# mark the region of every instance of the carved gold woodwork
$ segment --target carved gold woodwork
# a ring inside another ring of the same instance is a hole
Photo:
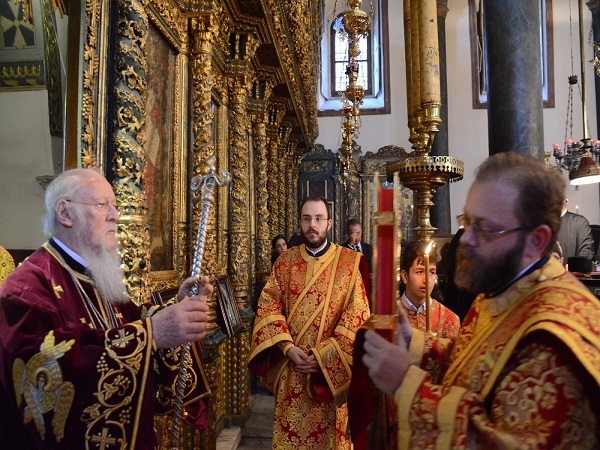
[[[256,219],[256,271],[260,271],[265,272],[270,270],[271,266],[270,255],[271,257],[271,239],[269,226],[270,218],[270,214],[268,206],[267,175],[267,150],[266,114],[262,113],[257,113],[253,115],[254,161],[254,173],[255,211],[254,215]]]
[[[268,208],[271,214],[270,219],[270,233],[271,237],[282,232],[281,217],[279,213],[278,190],[279,164],[279,149],[281,136],[279,131],[281,123],[285,114],[285,105],[280,102],[272,102],[268,108],[268,115],[267,134],[269,139],[268,144],[268,165],[267,169],[268,177]]]
[[[286,240],[294,233],[298,225],[298,220],[296,212],[297,196],[297,157],[295,157],[296,147],[298,143],[298,139],[295,137],[291,137],[288,144],[285,162],[285,176],[284,209],[285,221],[284,236],[286,236]]]
[[[276,169],[277,191],[276,189],[277,221],[277,233],[286,234],[286,167],[287,153],[289,150],[288,145],[291,133],[293,127],[291,122],[287,120],[283,120],[279,128],[279,142]]]
[[[312,54],[310,65],[303,67],[298,67],[298,73],[303,73],[302,80],[298,80],[294,69],[296,65],[293,49],[302,43],[283,38],[276,41],[287,85],[294,100],[293,102],[298,108],[300,125],[306,137],[307,147],[311,147],[318,133],[316,96],[310,99],[306,96],[308,92],[317,92],[317,86],[311,87],[311,82],[316,85],[318,81],[317,73],[319,68],[318,49]],[[285,23],[288,17],[281,17],[278,12],[289,7],[296,2],[270,0],[262,0],[263,9],[272,32],[275,36],[284,37],[288,35]],[[319,5],[316,1],[312,0],[310,10],[306,17],[317,17],[316,22],[303,22],[304,27],[311,30],[312,39],[308,42],[320,42],[320,17],[318,17]],[[304,79],[309,80],[305,90],[300,88]]]
[[[146,157],[144,146],[147,140],[145,132],[146,98],[146,89],[148,81],[147,63],[144,54],[148,24],[148,18],[141,2],[121,0],[117,4],[117,15],[118,19],[115,73],[115,107],[112,167],[114,177],[113,184],[121,215],[118,224],[118,232],[125,274],[131,297],[138,302],[143,302],[150,297],[147,274],[140,263],[149,261],[150,257],[149,245],[150,237],[148,222],[145,179]]]
[[[230,171],[232,175],[231,189],[230,244],[231,248],[228,273],[231,279],[233,290],[240,309],[244,309],[248,296],[249,281],[250,237],[248,226],[249,220],[249,194],[248,189],[249,183],[248,138],[246,100],[248,93],[248,86],[245,77],[229,78],[230,98]]]
[[[211,386],[209,429],[200,433],[186,430],[187,448],[215,448],[216,435],[227,414],[242,415],[248,411],[249,379],[245,364],[249,350],[251,322],[250,302],[254,271],[270,268],[270,238],[277,232],[291,232],[295,229],[299,150],[311,147],[318,130],[316,108],[321,18],[317,0],[284,1],[278,0],[259,0],[260,15],[244,12],[252,4],[233,0],[119,0],[115,2],[85,1],[80,90],[81,100],[78,165],[99,167],[111,176],[122,214],[118,230],[132,298],[139,302],[149,299],[149,292],[175,286],[189,274],[190,256],[198,225],[199,201],[189,193],[188,179],[202,172],[204,162],[214,156],[218,169],[234,173],[232,189],[220,191],[209,217],[202,270],[213,281],[217,275],[230,275],[242,313],[244,331],[228,343],[216,322],[216,296],[209,297],[209,330],[204,344],[210,360],[205,366]],[[172,77],[165,76],[165,83],[172,83],[173,101],[170,123],[170,161],[164,168],[172,185],[159,193],[171,199],[165,215],[172,219],[172,254],[166,257],[166,270],[156,270],[149,260],[153,236],[149,217],[156,210],[149,198],[147,178],[150,108],[147,101],[155,92],[148,92],[148,29],[160,36],[175,56]],[[116,28],[117,48],[110,50],[109,33]],[[260,87],[262,98],[250,96],[253,86]],[[256,119],[253,133],[250,127],[250,110]],[[115,53],[115,61],[105,57]]]

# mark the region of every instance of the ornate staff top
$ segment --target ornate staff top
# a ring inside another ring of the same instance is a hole
[[[200,265],[203,257],[208,219],[209,213],[214,204],[214,193],[215,183],[220,187],[229,183],[232,177],[226,170],[217,175],[213,157],[211,163],[208,167],[206,175],[198,175],[192,178],[191,183],[191,190],[194,192],[202,188],[201,207],[197,237],[193,260],[191,276],[197,278],[200,276]],[[176,386],[176,395],[170,439],[170,449],[176,449],[180,448],[180,433],[182,421],[184,415],[183,406],[190,351],[190,343],[186,343],[181,346],[180,358],[181,364]],[[199,285],[195,284],[190,290],[189,296],[197,294]]]

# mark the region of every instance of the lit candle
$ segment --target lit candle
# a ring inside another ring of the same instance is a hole
[[[425,298],[426,322],[426,332],[430,333],[431,329],[431,323],[430,298],[429,275],[429,254],[431,250],[432,246],[435,241],[431,240],[426,248],[424,253],[425,271],[425,284],[426,294]]]
[[[578,214],[579,207],[580,206],[576,205],[576,213]]]

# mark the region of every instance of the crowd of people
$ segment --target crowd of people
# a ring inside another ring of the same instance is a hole
[[[391,342],[359,321],[346,333],[356,344],[349,362],[353,378],[347,395],[358,400],[347,405],[354,448],[387,448],[377,436],[366,438],[360,433],[376,433],[377,427],[368,427],[373,399],[365,394],[372,382],[388,399],[375,405],[386,410],[384,435],[392,429],[396,436],[384,442],[400,448],[553,448],[597,448],[600,444],[600,407],[593,399],[600,398],[600,302],[561,263],[565,256],[557,237],[566,220],[582,225],[583,221],[565,216],[565,183],[535,158],[510,152],[489,157],[479,168],[458,221],[460,229],[445,251],[446,294],[442,305],[425,288],[435,286],[437,254],[429,254],[429,274],[424,267],[424,243],[418,242],[403,246],[401,276],[404,291],[400,299],[396,340]],[[325,379],[326,401],[336,401],[339,392],[319,343],[297,340],[296,333],[315,329],[317,325],[297,324],[284,314],[291,309],[296,313],[307,303],[289,292],[306,294],[302,284],[286,274],[299,256],[303,264],[317,264],[320,255],[312,255],[302,248],[284,253],[275,263],[268,292],[261,297],[252,343],[251,370],[260,375],[277,397],[276,428],[272,448],[307,447],[318,440],[318,427],[307,428],[289,427],[314,409],[314,381]],[[345,246],[360,253],[366,244],[357,247],[349,226]],[[424,330],[425,299],[429,298],[431,330]],[[588,238],[576,238],[575,254],[581,255]],[[284,388],[292,376],[297,389]],[[299,345],[301,358],[289,350]],[[338,446],[323,448],[345,448],[346,442],[337,440]],[[360,383],[360,375],[370,378],[371,382]],[[319,315],[312,315],[315,323],[322,323]],[[322,297],[315,295],[311,299],[319,303]],[[284,409],[294,404],[294,413]],[[301,271],[302,281],[310,277]],[[294,401],[304,395],[304,402]]]
[[[272,272],[258,300],[247,367],[276,398],[272,448],[359,449],[379,444],[371,426],[373,396],[384,395],[384,426],[397,448],[600,448],[600,348],[600,303],[561,262],[573,253],[588,257],[588,238],[559,237],[566,227],[582,228],[583,221],[566,214],[565,183],[535,158],[509,152],[491,156],[479,167],[458,221],[460,229],[443,253],[446,288],[442,304],[435,290],[439,257],[435,248],[425,257],[425,242],[403,245],[396,331],[390,341],[372,329],[370,305],[373,248],[362,240],[362,224],[353,218],[347,225],[348,240],[339,246],[328,239],[332,223],[326,199],[311,196],[302,201],[296,244],[277,234],[272,241]],[[209,316],[207,297],[213,290],[207,278],[185,280],[171,304],[138,306],[127,297],[116,236],[119,215],[112,187],[97,170],[74,168],[58,176],[47,188],[44,230],[49,240],[7,277],[0,289],[0,438],[3,448],[85,448],[89,442],[120,442],[123,448],[156,448],[153,415],[172,412],[173,394],[169,389],[178,375],[168,349],[204,339]],[[190,367],[199,383],[187,386],[184,397],[186,424],[200,428],[206,426],[208,389],[203,382],[201,361],[193,360]]]

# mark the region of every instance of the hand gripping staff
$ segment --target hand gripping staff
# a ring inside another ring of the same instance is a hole
[[[197,278],[200,276],[200,265],[203,257],[205,242],[207,225],[209,213],[214,204],[214,196],[215,184],[221,187],[228,184],[231,180],[231,176],[226,170],[217,175],[215,166],[210,164],[206,174],[202,176],[198,175],[192,178],[191,183],[191,190],[195,192],[202,187],[201,210],[197,237],[193,259],[192,270],[191,276]],[[185,388],[190,355],[190,343],[184,343],[181,347],[180,358],[181,364],[176,386],[176,398],[170,435],[170,449],[179,449],[180,433],[184,411],[183,406],[185,394]],[[190,289],[189,296],[197,294],[199,286],[195,285]]]

